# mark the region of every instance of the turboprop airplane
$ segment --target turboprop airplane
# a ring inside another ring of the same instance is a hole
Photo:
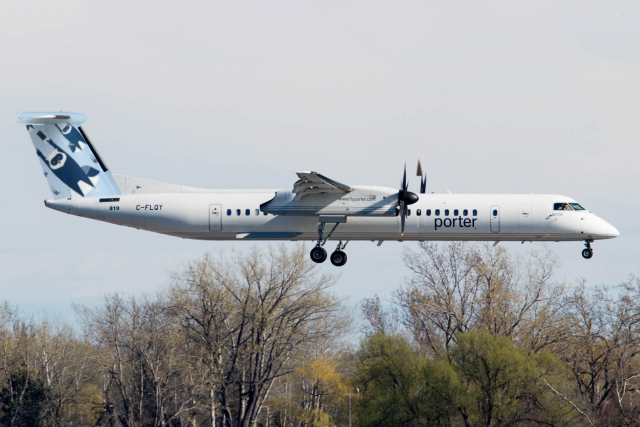
[[[582,257],[588,259],[593,256],[592,241],[618,237],[618,230],[568,197],[559,195],[524,194],[512,195],[426,194],[426,179],[419,162],[417,174],[421,179],[419,195],[409,191],[405,168],[400,189],[344,184],[313,171],[297,172],[298,179],[292,189],[236,190],[201,189],[112,174],[83,128],[88,116],[81,113],[53,112],[19,112],[19,122],[26,125],[54,199],[44,201],[46,207],[69,214],[182,238],[208,240],[309,240],[317,242],[309,255],[314,262],[321,263],[327,259],[326,243],[331,239],[338,243],[329,258],[334,266],[344,266],[348,258],[344,251],[349,241],[362,240],[378,241],[378,246],[385,240],[410,241],[533,241],[585,241]]]

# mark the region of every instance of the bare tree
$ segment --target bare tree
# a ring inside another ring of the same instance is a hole
[[[174,277],[171,293],[172,306],[191,340],[202,346],[202,362],[208,366],[209,384],[212,390],[210,425],[215,425],[217,416],[214,408],[218,406],[224,426],[251,426],[257,421],[264,401],[269,394],[275,379],[293,372],[296,358],[307,348],[321,344],[341,331],[344,326],[341,303],[327,291],[334,282],[334,278],[317,274],[317,266],[308,261],[304,247],[300,245],[291,251],[282,246],[262,252],[255,249],[247,255],[235,254],[232,261],[205,256],[202,260],[191,263]]]
[[[46,398],[47,404],[43,416],[53,425],[66,425],[70,419],[78,423],[90,423],[94,418],[91,413],[84,408],[91,403],[87,402],[90,385],[97,378],[89,359],[91,348],[87,343],[78,340],[75,331],[67,324],[59,320],[52,320],[45,318],[35,326],[35,354],[34,367],[41,377],[46,388]]]
[[[424,350],[437,353],[442,349],[449,350],[460,332],[485,329],[494,333],[509,336],[525,346],[538,350],[563,340],[569,331],[559,319],[563,307],[564,285],[553,280],[553,273],[558,263],[556,258],[549,252],[542,253],[532,252],[526,263],[514,258],[502,247],[455,242],[446,244],[432,243],[420,243],[418,251],[405,251],[405,262],[411,273],[403,286],[396,290],[394,298],[397,305],[402,308],[404,327]],[[372,316],[369,322],[384,322],[384,317],[375,313],[370,303],[365,307]]]
[[[559,320],[564,304],[565,285],[554,280],[553,274],[559,263],[554,254],[548,250],[542,253],[533,250],[526,260],[512,258],[504,247],[492,247],[488,244],[484,244],[474,269],[477,278],[480,297],[477,306],[479,308],[478,327],[492,332],[510,337],[527,347],[538,350],[563,340],[568,335],[568,328]]]
[[[105,296],[103,306],[98,309],[76,306],[87,337],[95,348],[95,355],[104,374],[104,409],[111,420],[125,426],[153,425],[163,427],[173,419],[178,418],[190,411],[194,405],[193,398],[198,389],[197,382],[190,381],[190,372],[185,368],[189,356],[177,326],[166,310],[161,297],[151,298],[147,296],[125,299],[118,295]]]
[[[127,338],[129,334],[128,330],[126,301],[118,295],[104,297],[103,306],[93,310],[83,306],[74,306],[83,326],[85,336],[93,345],[96,361],[104,376],[102,389],[104,398],[104,407],[111,425],[122,425],[128,427],[138,426],[142,415],[142,403],[135,397],[144,391],[144,381],[139,374],[141,367],[134,366],[132,362],[136,359]],[[114,389],[118,396],[111,396]]]
[[[58,320],[54,321],[46,317],[39,320],[19,316],[18,310],[5,303],[0,306],[0,372],[2,400],[4,405],[0,407],[0,424],[15,426],[30,425],[37,421],[44,426],[61,426],[73,421],[93,423],[96,418],[90,409],[91,405],[87,400],[91,394],[91,381],[94,379],[90,369],[85,370],[89,346],[78,340],[74,330],[68,325]]]
[[[578,390],[586,404],[589,412],[604,425],[637,425],[640,414],[640,344],[640,280],[632,276],[618,287],[618,292],[612,296],[605,288],[587,289],[583,280],[570,298],[567,320],[570,324],[572,333],[567,349],[559,355],[572,370]]]
[[[404,325],[411,333],[416,342],[433,352],[437,352],[443,347],[448,350],[455,341],[457,334],[471,329],[477,321],[478,314],[476,304],[479,295],[477,278],[475,268],[480,258],[477,248],[460,242],[444,245],[428,242],[421,242],[417,252],[406,250],[404,256],[405,263],[412,274],[403,286],[395,292],[395,301],[404,311]]]
[[[380,333],[391,335],[398,332],[399,326],[399,314],[397,308],[392,305],[386,309],[382,304],[378,295],[371,298],[364,298],[360,304],[360,310],[365,322],[362,329],[366,335],[374,335]]]

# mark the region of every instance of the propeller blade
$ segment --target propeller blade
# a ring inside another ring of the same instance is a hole
[[[415,193],[408,191],[408,183],[406,175],[406,162],[404,166],[403,180],[402,178],[401,188],[398,192],[398,200],[397,211],[400,216],[400,226],[401,236],[404,236],[405,225],[408,209],[407,211],[407,206],[418,202],[419,198]]]
[[[405,203],[402,200],[400,203],[401,231],[401,235],[402,237],[404,233],[406,216],[407,211]]]
[[[420,188],[420,193],[423,194],[426,192],[426,187],[427,177],[425,172],[423,175],[423,172],[420,160],[418,160],[417,169],[416,175],[421,177]]]
[[[406,177],[406,164],[405,162],[404,171],[402,184],[402,188],[403,192],[406,192],[408,187]]]

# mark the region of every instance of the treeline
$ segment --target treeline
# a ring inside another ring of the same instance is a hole
[[[190,426],[408,426],[441,425],[480,426],[523,425],[611,426],[640,424],[640,340],[640,282],[634,277],[614,289],[588,288],[583,281],[570,286],[553,278],[558,261],[548,252],[521,259],[510,255],[504,248],[460,243],[444,244],[423,243],[416,251],[405,251],[406,279],[397,286],[390,301],[382,302],[377,297],[363,300],[358,313],[352,313],[331,291],[335,278],[321,274],[302,246],[277,248],[216,258],[206,255],[171,274],[169,285],[153,295],[134,297],[107,295],[97,307],[74,306],[79,320],[78,331],[60,321],[26,318],[7,302],[0,307],[0,426]]]
[[[410,272],[409,278],[393,294],[393,304],[385,310],[377,297],[362,302],[367,334],[358,351],[356,382],[363,390],[359,405],[359,419],[362,426],[429,425],[498,426],[507,425],[550,425],[623,426],[640,425],[640,340],[640,281],[632,276],[625,282],[611,290],[603,287],[587,288],[582,279],[572,287],[553,279],[559,261],[550,253],[532,253],[526,259],[514,258],[504,248],[453,243],[446,245],[421,243],[419,252],[405,252],[405,262]]]
[[[327,425],[334,420],[345,420],[344,398],[348,376],[339,370],[352,365],[353,352],[342,352],[351,321],[343,305],[328,289],[335,283],[334,278],[319,274],[302,245],[290,251],[283,246],[266,252],[253,251],[247,255],[235,254],[225,258],[215,259],[207,255],[173,274],[169,286],[156,294],[137,297],[107,295],[98,307],[74,306],[82,329],[77,332],[59,322],[24,319],[7,303],[0,310],[0,358],[2,378],[0,424],[10,426],[101,426],[188,426]]]

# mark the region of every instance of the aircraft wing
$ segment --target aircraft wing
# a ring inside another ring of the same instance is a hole
[[[300,198],[304,197],[311,194],[324,193],[347,193],[353,191],[353,187],[338,182],[324,176],[316,172],[310,171],[296,172],[299,178],[299,180],[295,182],[293,192]]]

